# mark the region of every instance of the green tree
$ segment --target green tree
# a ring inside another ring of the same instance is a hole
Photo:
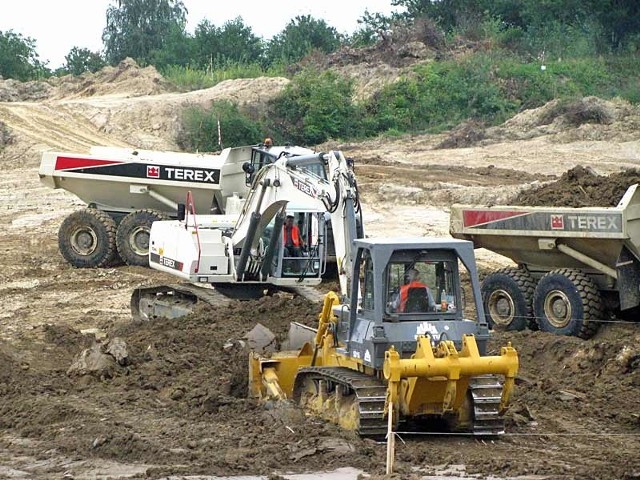
[[[153,50],[150,54],[150,63],[162,70],[166,70],[167,67],[172,66],[186,67],[192,64],[195,52],[195,43],[194,38],[187,33],[182,27],[175,25],[169,31],[162,48],[158,50]]]
[[[313,19],[309,14],[305,16],[297,16],[288,23],[283,31],[273,37],[268,44],[267,55],[270,63],[278,63],[289,64],[297,62],[313,50],[318,50],[325,53],[329,53],[337,50],[341,43],[341,36],[334,27],[330,27],[324,20]]]
[[[64,71],[74,75],[80,75],[86,72],[95,72],[103,68],[106,64],[100,53],[92,52],[88,49],[85,48],[73,47],[65,57]]]
[[[143,64],[149,63],[154,53],[163,50],[176,29],[184,30],[186,23],[186,8],[181,0],[115,0],[118,4],[109,6],[106,13],[106,25],[102,37],[106,59],[110,64],[116,64],[128,56]]]
[[[241,17],[224,23],[222,27],[218,27],[207,20],[202,21],[196,28],[194,36],[196,64],[201,68],[219,68],[231,63],[240,64],[248,64],[260,62],[263,52],[263,41],[254,34],[251,28],[245,24]]]
[[[6,78],[10,78],[22,81],[26,81],[44,77],[50,74],[44,63],[41,62],[36,51],[36,44],[35,40],[29,37],[25,37],[20,34],[10,30],[6,32],[0,31],[0,76]]]
[[[632,49],[640,49],[640,3],[636,0],[590,0],[592,10],[596,12],[597,17],[603,29],[603,38],[607,39],[611,48],[615,50]]]

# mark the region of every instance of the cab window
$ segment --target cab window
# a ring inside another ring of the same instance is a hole
[[[397,314],[438,313],[455,313],[457,308],[456,301],[456,293],[454,289],[454,267],[451,261],[413,261],[411,262],[393,262],[389,264],[386,273],[387,294],[386,313]]]
[[[374,310],[374,303],[375,299],[374,288],[374,282],[373,263],[369,251],[364,251],[360,263],[359,274],[360,282],[360,286],[362,294],[362,310]]]

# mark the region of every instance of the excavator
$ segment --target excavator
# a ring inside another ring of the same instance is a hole
[[[340,152],[301,154],[290,154],[285,149],[278,157],[264,155],[264,163],[248,162],[243,165],[247,182],[251,185],[239,216],[213,215],[197,215],[189,193],[185,204],[179,205],[177,219],[152,222],[149,240],[149,267],[183,279],[190,283],[137,288],[132,295],[131,306],[133,318],[177,317],[189,312],[198,300],[218,304],[228,297],[256,297],[269,288],[293,289],[308,298],[318,300],[318,292],[308,287],[319,285],[326,270],[327,257],[335,255],[341,291],[346,292],[351,261],[351,239],[364,236],[357,186],[352,163]],[[305,250],[301,256],[292,256],[282,241],[283,224],[287,215],[294,218],[304,240]],[[193,287],[214,285],[214,290]]]
[[[150,266],[194,283],[238,291],[269,286],[319,285],[322,273],[325,238],[325,215],[330,216],[339,272],[340,291],[325,294],[317,330],[293,323],[287,350],[271,353],[251,352],[249,362],[249,395],[262,401],[292,401],[313,414],[370,438],[385,435],[390,424],[422,429],[434,418],[454,431],[469,431],[480,436],[504,433],[504,414],[508,407],[518,369],[518,354],[510,344],[502,347],[498,355],[486,355],[489,331],[483,308],[472,242],[463,240],[415,238],[364,238],[357,186],[351,166],[340,151],[306,156],[282,157],[255,170],[248,165],[245,171],[253,184],[238,221],[230,227],[218,218],[196,218],[187,204],[179,220],[154,222],[150,234]],[[288,258],[281,237],[283,220],[287,213],[301,220],[302,230],[310,249],[304,257]],[[330,173],[327,180],[301,167],[320,158]],[[460,272],[468,273],[470,289],[464,290]],[[465,317],[468,311],[475,311],[475,321]],[[148,305],[156,303],[152,290]]]

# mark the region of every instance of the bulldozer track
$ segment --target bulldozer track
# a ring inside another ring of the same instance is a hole
[[[337,385],[342,385],[350,392],[354,392],[358,407],[358,426],[357,431],[362,437],[380,438],[385,436],[387,432],[387,422],[385,414],[385,404],[387,388],[383,382],[375,377],[343,367],[307,367],[299,369],[296,376],[293,393],[294,401],[299,402],[304,381],[308,379],[316,382],[321,380],[327,382],[333,389]]]
[[[471,427],[471,431],[474,435],[483,436],[489,436],[503,434],[505,430],[504,421],[504,417],[500,415],[500,407],[502,391],[502,385],[499,381],[497,376],[493,375],[483,375],[470,378],[469,389],[473,411],[473,419]]]

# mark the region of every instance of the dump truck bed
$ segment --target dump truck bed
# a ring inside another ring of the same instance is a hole
[[[176,204],[185,200],[186,191],[190,191],[197,211],[208,214],[214,203],[214,195],[218,201],[220,210],[226,208],[226,200],[234,192],[243,193],[246,189],[242,164],[251,159],[251,149],[247,147],[225,149],[220,155],[167,152],[101,147],[93,147],[90,154],[81,154],[62,152],[47,152],[43,154],[38,174],[42,182],[52,188],[61,188],[74,194],[85,202],[105,211],[126,212],[138,209],[149,209],[171,212],[175,211]],[[220,180],[224,176],[224,186]]]
[[[453,205],[451,209],[450,232],[453,237],[473,241],[476,248],[484,248],[508,257],[518,264],[523,264],[534,270],[547,270],[553,268],[593,268],[602,272],[602,266],[615,271],[625,250],[640,259],[640,191],[637,184],[630,187],[616,207],[592,207],[583,208],[506,206],[490,207]],[[575,251],[591,260],[588,264],[577,255],[568,255],[567,251]]]

